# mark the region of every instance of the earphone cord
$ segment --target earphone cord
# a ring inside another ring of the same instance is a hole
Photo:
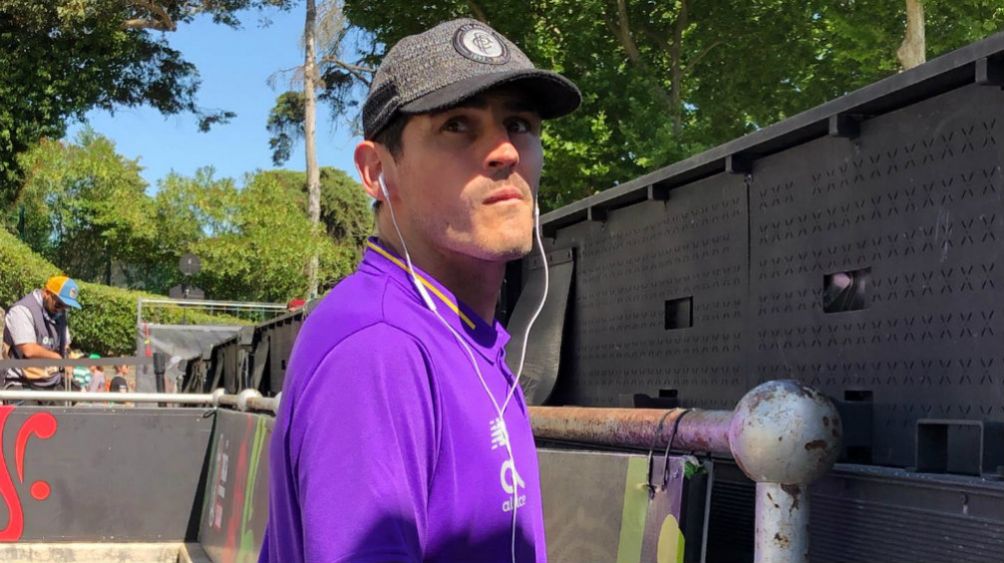
[[[518,385],[524,366],[529,335],[534,324],[541,313],[547,297],[549,289],[549,269],[546,255],[543,246],[539,213],[539,208],[536,197],[534,203],[535,234],[539,253],[541,257],[544,274],[544,286],[541,299],[536,309],[529,322],[525,331],[521,348],[520,359],[513,384],[502,406],[502,411],[504,412]]]
[[[515,546],[519,484],[519,474],[517,470],[507,427],[504,420],[504,412],[516,389],[524,364],[526,347],[530,331],[542,309],[548,293],[549,276],[547,263],[543,248],[537,201],[534,197],[534,213],[536,238],[543,262],[545,281],[543,296],[527,327],[524,337],[519,366],[512,385],[507,394],[502,406],[498,405],[483,376],[472,351],[462,337],[440,314],[415,272],[406,243],[400,230],[393,207],[382,176],[379,182],[386,198],[394,227],[402,246],[411,279],[426,305],[449,331],[467,354],[483,388],[498,416],[498,423],[504,434],[506,450],[512,474],[512,489],[511,555],[512,563],[516,563],[516,553]]]

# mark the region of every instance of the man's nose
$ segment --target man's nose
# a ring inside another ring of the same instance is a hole
[[[494,171],[507,168],[511,168],[519,163],[519,152],[517,148],[510,137],[508,129],[504,125],[500,125],[492,128],[487,140],[488,144],[488,152],[485,158],[485,165],[487,169]]]

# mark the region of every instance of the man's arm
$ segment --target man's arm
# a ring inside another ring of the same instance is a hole
[[[62,359],[59,353],[48,349],[36,343],[25,343],[16,345],[16,347],[23,357],[29,359]]]
[[[438,453],[439,422],[428,356],[414,338],[395,328],[380,323],[353,334],[329,351],[310,373],[296,374],[301,379],[294,387],[286,436],[290,470],[294,479],[301,520],[304,557],[306,561],[369,561],[420,562],[423,558],[428,520],[428,492]],[[300,347],[309,346],[309,337]]]

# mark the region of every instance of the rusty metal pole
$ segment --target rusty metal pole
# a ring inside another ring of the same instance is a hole
[[[808,561],[809,535],[809,496],[805,485],[784,485],[775,483],[757,482],[756,486],[755,513],[755,563],[791,563]]]
[[[534,435],[539,438],[569,441],[603,445],[665,448],[671,439],[675,449],[729,454],[728,429],[733,414],[728,411],[708,411],[697,409],[673,409],[669,410],[574,407],[530,407]]]
[[[809,485],[828,471],[836,460],[841,445],[841,421],[834,405],[819,392],[791,380],[766,382],[747,393],[733,411],[627,409],[571,407],[530,407],[531,420],[535,437],[613,446],[666,448],[671,442],[675,450],[730,454],[745,474],[757,483],[756,514],[755,563],[808,563]]]

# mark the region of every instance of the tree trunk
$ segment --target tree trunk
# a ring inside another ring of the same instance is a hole
[[[688,11],[687,0],[680,0],[680,11],[676,19],[673,32],[674,36],[671,51],[671,90],[673,129],[674,136],[679,136],[682,132],[682,89],[683,75],[682,52],[683,34],[688,24]]]
[[[314,236],[319,235],[320,219],[320,176],[316,153],[316,70],[315,35],[317,12],[315,0],[306,0],[306,16],[304,36],[305,52],[304,75],[304,127],[308,204],[308,215],[313,227]],[[307,266],[308,288],[308,298],[315,298],[318,293],[318,280],[319,258],[315,247]],[[313,240],[310,246],[314,246]]]
[[[641,55],[633,38],[631,33],[629,20],[625,0],[617,0],[617,6],[618,24],[616,29],[616,33],[630,60],[636,64],[643,65]]]
[[[106,257],[105,272],[105,285],[112,286],[112,257],[110,252],[108,248],[108,244],[105,242],[105,253]]]
[[[468,7],[471,9],[472,14],[474,18],[486,24],[489,24],[486,14],[484,10],[478,3],[473,0],[467,0]]]
[[[904,40],[897,52],[897,56],[904,71],[924,63],[926,59],[925,22],[924,9],[922,0],[906,0],[907,26]]]

